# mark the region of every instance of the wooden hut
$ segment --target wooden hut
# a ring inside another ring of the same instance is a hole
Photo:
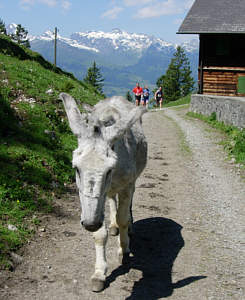
[[[198,83],[199,85],[199,93],[203,94],[223,96],[245,96],[245,0],[196,0],[187,15],[179,29],[178,33],[183,34],[199,34],[200,43],[199,54]]]

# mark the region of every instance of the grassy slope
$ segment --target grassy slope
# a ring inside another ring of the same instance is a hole
[[[10,265],[9,254],[23,244],[38,223],[38,213],[46,212],[52,210],[52,198],[63,191],[64,185],[72,180],[73,176],[71,165],[71,153],[76,145],[76,141],[68,128],[62,104],[57,98],[61,91],[67,91],[77,99],[93,105],[101,98],[92,88],[77,80],[70,74],[63,71],[44,60],[39,54],[18,46],[5,37],[0,36],[0,170],[0,267]],[[10,224],[15,226],[16,230],[7,229]],[[52,93],[45,93],[51,89]]]

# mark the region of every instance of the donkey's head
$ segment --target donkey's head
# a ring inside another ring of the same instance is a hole
[[[104,208],[106,195],[110,187],[113,171],[117,162],[117,154],[114,148],[115,142],[122,137],[126,130],[132,126],[135,121],[139,119],[144,111],[138,108],[134,108],[131,112],[124,117],[114,108],[108,105],[106,101],[104,106],[100,106],[99,112],[92,108],[89,114],[85,113],[81,114],[74,99],[69,94],[61,93],[60,96],[64,105],[72,132],[78,137],[78,147],[73,153],[73,158],[72,162],[73,166],[76,170],[76,182],[79,192],[82,212],[81,217],[81,223],[88,231],[96,231],[101,227],[104,219]]]

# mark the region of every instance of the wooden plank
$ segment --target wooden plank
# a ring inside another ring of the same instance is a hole
[[[227,95],[233,96],[237,96],[237,94],[232,92],[227,92],[213,91],[213,90],[211,91],[207,90],[203,90],[203,93],[206,94],[218,95],[223,96],[229,96]]]
[[[233,81],[237,80],[237,76],[232,76],[234,77],[228,76],[218,76],[220,77],[213,75],[206,75],[202,78],[204,79],[215,80],[224,80],[222,81],[226,80],[224,81],[235,80]]]
[[[232,81],[230,80],[226,81],[228,80],[223,81],[225,80],[218,80],[212,79],[214,80],[207,79],[209,80],[205,79],[204,82],[206,83],[210,83],[210,84],[214,83],[215,85],[215,83],[220,84],[235,84],[235,85],[237,84],[237,80],[232,80]]]
[[[222,85],[206,84],[204,82],[204,87],[207,87],[213,89],[211,88],[216,89],[231,90],[236,90],[236,85]]]
[[[204,75],[205,76],[210,76],[223,77],[227,77],[225,76],[230,77],[235,77],[237,76],[237,72],[236,74],[232,73],[224,72],[220,73],[222,72],[206,72],[205,70]]]
[[[228,87],[232,87],[230,88],[236,89],[237,83],[229,83],[225,82],[224,84],[223,82],[219,83],[215,82],[211,81],[213,82],[204,81],[203,85],[208,86],[215,87],[219,86],[227,88]]]
[[[232,94],[231,92],[231,94],[217,93],[213,92],[209,92],[203,91],[203,94],[206,95],[222,96],[230,96],[233,97],[238,95],[236,94]]]
[[[225,70],[230,71],[245,71],[245,67],[235,67],[231,66],[233,67],[219,66],[204,66],[203,69],[204,71],[211,70],[216,70],[227,71]]]
[[[238,77],[236,76],[231,76],[225,75],[223,76],[211,74],[206,74],[205,73],[204,78],[219,79],[223,80],[225,79],[230,80],[235,79]]]
[[[236,85],[230,85],[226,86],[222,85],[218,85],[204,84],[204,88],[214,89],[227,90],[236,90]]]
[[[231,94],[235,95],[236,93],[236,91],[232,90],[227,90],[217,89],[213,89],[203,88],[204,93],[205,92],[209,92],[222,94],[226,95],[227,94]]]

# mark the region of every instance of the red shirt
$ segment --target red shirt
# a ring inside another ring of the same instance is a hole
[[[136,87],[132,90],[133,92],[136,96],[144,94],[143,93],[143,89],[140,87]]]

